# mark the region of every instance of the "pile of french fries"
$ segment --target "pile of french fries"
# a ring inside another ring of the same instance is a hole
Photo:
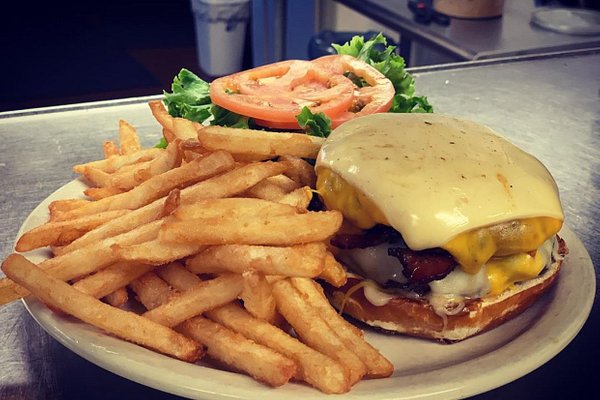
[[[54,256],[36,265],[17,253],[10,255],[1,266],[7,277],[0,281],[0,305],[32,293],[51,308],[69,314],[110,334],[184,361],[195,362],[204,356],[233,371],[242,372],[270,386],[282,386],[290,380],[305,382],[326,393],[345,393],[362,378],[389,377],[394,366],[363,338],[363,332],[343,319],[330,305],[317,281],[322,280],[339,287],[345,283],[346,274],[329,249],[328,240],[339,228],[343,218],[337,211],[308,211],[315,179],[313,167],[303,159],[316,157],[323,139],[304,135],[201,126],[185,119],[171,117],[160,101],[149,102],[168,144],[166,149],[142,148],[135,128],[121,120],[119,126],[119,145],[111,141],[104,142],[104,159],[73,167],[89,185],[81,198],[54,201],[49,207],[50,221],[23,234],[15,245],[18,253],[49,246]],[[142,315],[130,311],[135,301],[147,309]]]

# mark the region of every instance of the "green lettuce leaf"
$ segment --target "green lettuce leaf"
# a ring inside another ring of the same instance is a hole
[[[167,107],[169,114],[175,117],[180,117],[202,123],[212,116],[211,111],[212,103],[210,97],[210,85],[189,70],[183,68],[174,79],[171,87],[172,93],[164,92],[164,101]]]
[[[210,84],[199,77],[187,69],[183,68],[174,79],[171,87],[172,93],[164,92],[164,101],[171,116],[184,118],[201,123],[209,122],[212,125],[216,125],[240,128],[249,128],[249,121],[248,117],[238,115],[212,103],[210,96]]]
[[[394,103],[390,112],[433,112],[433,108],[428,102],[426,97],[416,97],[412,100],[415,92],[414,79],[411,74],[405,70],[405,62],[403,58],[395,53],[395,46],[388,46],[386,38],[380,33],[365,42],[364,36],[355,36],[348,42],[342,45],[331,44],[339,54],[344,54],[353,56],[375,68],[388,78],[392,83],[396,92]],[[385,47],[381,51],[375,46],[379,44]]]
[[[159,142],[154,146],[155,148],[166,149],[168,145],[168,144],[165,138],[163,138],[165,137],[161,138]]]
[[[300,114],[296,117],[299,125],[307,134],[320,137],[327,137],[331,132],[331,121],[324,113],[320,112],[313,114],[309,108],[305,106],[302,110]]]
[[[229,127],[238,128],[249,129],[249,117],[243,116],[232,112],[224,108],[217,105],[212,105],[211,112],[214,118],[210,123],[212,125],[217,125]]]
[[[418,96],[410,97],[403,95],[398,95],[394,97],[392,105],[389,112],[398,113],[433,113],[433,107],[427,102],[427,97],[423,96],[417,97]]]

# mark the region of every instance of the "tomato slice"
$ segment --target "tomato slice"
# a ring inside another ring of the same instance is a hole
[[[331,74],[327,71],[308,61],[294,60],[289,60],[263,66],[244,71],[228,76],[216,79],[211,83],[210,92],[212,102],[233,112],[253,118],[259,121],[270,121],[284,125],[288,129],[299,129],[296,118],[304,106],[308,106],[314,113],[323,112],[331,118],[347,110],[352,104],[354,100],[354,84],[341,74]]]
[[[355,77],[359,78],[367,85],[360,87],[356,86],[355,89],[353,104],[348,109],[341,113],[330,117],[333,129],[349,119],[365,115],[388,111],[391,107],[395,91],[392,82],[376,69],[370,65],[351,56],[345,55],[331,55],[319,58],[312,61],[313,63],[335,75],[343,75],[351,72]]]

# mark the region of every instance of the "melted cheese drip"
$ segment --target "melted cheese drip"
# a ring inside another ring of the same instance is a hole
[[[490,284],[490,295],[498,295],[515,283],[531,279],[539,275],[545,266],[549,265],[552,260],[552,246],[553,240],[548,241],[532,255],[529,253],[522,253],[513,255],[506,257],[493,258],[486,263],[487,274]]]
[[[352,222],[352,224],[362,229],[367,229],[373,227],[376,223],[387,224],[387,220],[381,211],[369,197],[357,190],[337,174],[327,168],[319,169],[316,185],[317,191],[320,194],[328,209],[340,210],[346,219]]]
[[[377,114],[348,121],[334,131],[324,144],[317,159],[316,168],[320,177],[328,169],[357,190],[342,201],[342,207],[333,207],[341,210],[359,226],[364,227],[385,221],[399,231],[410,248],[417,250],[444,246],[463,233],[482,227],[509,221],[523,221],[542,216],[554,221],[547,231],[554,231],[564,219],[556,185],[546,168],[535,158],[519,149],[486,127],[473,122],[437,114]],[[327,192],[336,193],[335,185],[321,177],[318,189],[329,207]],[[472,258],[474,252],[461,244],[451,251],[456,256],[463,252]],[[366,213],[371,220],[362,217]]]
[[[494,256],[503,256],[530,252],[535,250],[550,237],[554,236],[560,229],[563,221],[547,217],[537,217],[524,219],[477,229],[461,233],[444,245],[442,247],[451,253],[457,261],[466,272],[474,274],[478,272],[481,266]]]

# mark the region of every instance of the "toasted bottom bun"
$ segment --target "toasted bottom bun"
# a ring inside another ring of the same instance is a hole
[[[559,259],[552,262],[538,277],[515,285],[499,295],[486,297],[479,299],[467,300],[462,311],[454,315],[439,316],[425,299],[413,299],[398,297],[391,300],[384,306],[375,306],[365,298],[362,288],[347,296],[346,292],[359,283],[359,279],[349,277],[347,284],[340,288],[336,288],[330,285],[325,285],[325,290],[333,306],[340,309],[345,300],[343,313],[374,327],[393,333],[399,333],[447,342],[459,341],[495,327],[524,311],[555,282],[559,274],[563,257],[568,251],[563,239],[559,239]]]

